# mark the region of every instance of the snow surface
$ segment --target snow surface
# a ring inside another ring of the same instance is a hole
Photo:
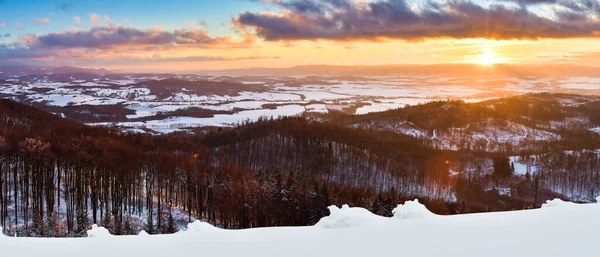
[[[221,95],[198,95],[186,88],[182,88],[167,97],[143,86],[143,82],[149,79],[158,80],[159,76],[144,77],[132,75],[119,79],[111,79],[99,77],[91,81],[71,79],[68,83],[52,81],[48,78],[23,81],[19,79],[8,79],[0,84],[0,94],[12,99],[60,107],[84,105],[110,105],[119,104],[136,112],[126,116],[131,119],[153,116],[160,113],[195,107],[217,111],[237,112],[231,115],[218,115],[211,119],[195,120],[179,117],[174,120],[160,121],[161,117],[151,118],[155,123],[141,123],[117,122],[116,126],[139,128],[146,128],[165,133],[177,131],[186,126],[229,126],[249,120],[256,120],[258,115],[278,117],[298,114],[304,112],[327,113],[331,110],[352,110],[356,107],[356,115],[382,111],[439,100],[463,100],[467,102],[476,102],[524,93],[585,91],[592,93],[600,89],[600,77],[583,77],[561,78],[552,77],[474,76],[386,76],[366,77],[362,80],[348,80],[321,78],[326,83],[311,82],[299,83],[291,78],[276,78],[264,81],[258,78],[238,78],[242,84],[264,85],[265,92],[244,91]],[[508,131],[485,130],[474,137],[485,140],[496,135],[501,137],[500,142],[510,141],[514,138],[538,140],[548,140],[556,136],[526,128],[508,128]],[[446,149],[457,149],[456,145],[443,143],[439,144]],[[277,106],[277,110],[266,110]],[[186,75],[180,79],[189,79]]]
[[[598,230],[600,226],[600,204],[575,204],[555,199],[544,204],[541,209],[521,211],[443,216],[433,214],[417,201],[409,201],[394,210],[394,217],[388,218],[377,216],[362,208],[330,207],[331,214],[312,227],[285,227],[238,230],[223,230],[199,221],[189,224],[187,230],[171,235],[161,235],[151,236],[144,232],[137,236],[114,236],[107,234],[105,229],[94,227],[88,232],[89,238],[50,239],[43,238],[16,238],[0,236],[0,250],[4,256],[34,256],[57,257],[84,256],[88,257],[127,256],[135,255],[148,257],[161,256],[244,256],[248,257],[283,256],[289,257],[302,256],[342,256],[346,257],[391,256],[505,257],[509,256],[546,257],[580,257],[598,256]]]
[[[592,90],[596,90],[600,89],[600,78],[590,77],[570,77],[572,78],[565,79],[561,81],[561,87],[569,89],[575,89]]]
[[[308,110],[304,106],[298,105],[282,105],[284,106],[279,106],[275,109],[262,109],[241,111],[233,114],[217,114],[209,118],[200,118],[180,116],[174,116],[159,120],[153,120],[141,122],[122,122],[118,125],[135,128],[149,128],[164,133],[168,133],[190,127],[213,126],[223,127],[226,126],[233,126],[245,121],[254,122],[258,120],[262,117],[269,118],[277,118],[285,116],[292,116],[301,114]],[[90,125],[110,126],[110,123],[87,123]],[[311,106],[315,108],[310,110],[314,111],[319,111],[318,106]],[[141,116],[139,111],[137,116]]]
[[[534,162],[530,160],[528,161],[522,159],[521,157],[517,156],[512,156],[508,158],[510,158],[510,162],[515,165],[514,166],[515,170],[514,169],[514,174],[519,175],[524,175],[528,172],[532,175],[537,172],[537,167]]]

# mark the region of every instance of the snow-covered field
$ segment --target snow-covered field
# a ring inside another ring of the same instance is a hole
[[[171,117],[161,120],[153,120],[141,122],[122,122],[118,125],[131,128],[145,128],[164,133],[168,133],[174,131],[191,127],[216,126],[234,126],[246,121],[253,122],[262,117],[277,118],[284,116],[291,116],[300,114],[306,111],[311,112],[316,112],[320,111],[319,106],[283,105],[278,107],[275,109],[265,109],[247,110],[231,114],[217,114],[210,118],[178,117]],[[110,126],[110,123],[93,123],[92,125],[103,125]]]
[[[34,256],[59,257],[82,256],[92,257],[121,256],[221,256],[274,257],[289,256],[343,256],[347,257],[382,256],[394,256],[505,257],[509,256],[546,257],[553,256],[585,257],[598,256],[599,251],[597,234],[600,227],[600,204],[575,204],[558,200],[552,200],[543,205],[541,209],[507,212],[444,216],[434,215],[416,201],[410,201],[394,209],[394,217],[388,218],[377,216],[362,208],[330,207],[331,214],[312,227],[287,227],[238,230],[223,230],[198,221],[189,225],[187,230],[171,235],[149,236],[143,232],[137,236],[111,236],[105,229],[96,227],[88,232],[89,238],[50,239],[34,238],[12,238],[0,236],[0,248],[3,256]]]
[[[537,169],[536,163],[530,158],[529,160],[521,158],[522,157],[516,156],[512,156],[508,158],[510,158],[510,162],[514,165],[515,171],[514,169],[514,174],[519,175],[526,175],[528,172],[531,176],[532,175],[536,173]]]
[[[326,113],[334,110],[363,114],[381,111],[438,100],[459,99],[469,102],[476,102],[500,97],[531,93],[548,92],[591,93],[600,86],[600,78],[592,77],[529,77],[497,76],[492,77],[474,76],[453,77],[427,76],[404,76],[362,77],[343,79],[332,77],[247,77],[175,76],[176,80],[167,80],[171,77],[127,75],[118,79],[96,74],[93,78],[79,79],[62,75],[58,82],[47,76],[10,78],[0,83],[0,96],[53,107],[60,107],[94,105],[120,105],[133,112],[126,115],[127,119],[149,118],[157,114],[195,107],[213,111],[232,112],[228,114],[222,113],[212,118],[194,118],[180,117],[165,119],[161,117],[152,118],[150,123],[121,121],[115,124],[132,128],[150,128],[162,123],[163,132],[178,130],[183,123],[192,126],[229,126],[248,120],[256,120],[257,113],[275,117],[310,112]],[[170,85],[182,81],[220,82],[239,84],[239,88],[228,93],[216,94],[202,94],[202,87],[194,84]],[[164,86],[170,90],[160,92],[160,87],[151,87],[146,85],[165,79]],[[99,124],[114,124],[112,120],[99,120]]]

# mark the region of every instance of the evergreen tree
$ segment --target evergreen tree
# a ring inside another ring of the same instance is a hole
[[[509,177],[513,175],[513,171],[511,168],[510,160],[508,157],[504,156],[498,156],[493,158],[493,162],[494,174],[497,178],[505,178]]]
[[[165,233],[172,234],[172,233],[176,233],[178,230],[174,219],[172,213],[170,209],[169,211],[169,215],[167,221],[167,227]]]
[[[384,199],[382,209],[382,216],[387,217],[392,217],[393,215],[393,210],[396,206],[395,205],[395,201],[389,193],[388,194]]]
[[[135,233],[134,229],[133,228],[131,223],[130,218],[128,215],[125,219],[125,222],[123,228],[123,234],[126,235],[134,235]]]
[[[152,235],[157,233],[154,223],[153,215],[153,211],[151,208],[148,212],[146,223],[144,229],[148,234]]]
[[[102,219],[102,227],[103,227],[109,231],[109,232],[113,233],[114,231],[114,225],[112,217],[110,213],[111,212],[106,212],[106,213]]]
[[[378,194],[378,196],[374,198],[371,207],[371,211],[373,214],[380,215],[381,203],[381,194]]]
[[[39,212],[34,212],[33,221],[32,228],[31,226],[30,236],[35,237],[44,237],[46,234],[45,229],[45,225],[43,221],[43,219],[40,215]]]
[[[62,225],[60,221],[60,219],[57,213],[52,213],[47,217],[46,222],[46,236],[51,237],[60,237],[61,235]]]
[[[123,223],[120,217],[120,215],[115,215],[114,224],[114,230],[113,234],[116,235],[122,235],[123,233]]]
[[[317,182],[315,182],[313,188],[312,196],[310,200],[309,215],[309,224],[315,224],[323,217],[327,215],[328,199],[327,191],[326,187],[320,188]]]
[[[78,208],[76,212],[76,220],[77,226],[75,231],[74,232],[76,237],[87,237],[87,231],[88,221],[87,212],[86,210],[82,208]]]

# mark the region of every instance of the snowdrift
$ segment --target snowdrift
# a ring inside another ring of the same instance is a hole
[[[223,230],[199,221],[189,224],[187,230],[171,235],[161,235],[151,236],[144,232],[137,236],[112,236],[105,229],[95,226],[88,232],[89,238],[71,238],[57,239],[0,237],[0,251],[3,256],[34,256],[63,257],[78,256],[95,257],[140,255],[148,257],[159,256],[197,255],[202,256],[261,256],[328,256],[360,257],[369,256],[474,256],[496,256],[500,257],[513,256],[541,257],[556,256],[600,256],[597,235],[600,230],[600,204],[576,204],[555,199],[547,202],[541,209],[521,211],[445,216],[435,215],[417,201],[409,201],[395,209],[391,218],[377,216],[362,208],[352,208],[346,205],[339,208],[335,206],[329,207],[331,214],[311,227],[285,227],[238,230]]]
[[[347,205],[343,205],[341,209],[336,206],[329,206],[330,215],[321,219],[316,225],[316,227],[325,228],[346,228],[364,226],[371,226],[375,224],[386,225],[390,222],[389,218],[382,217],[378,216],[363,208],[351,208]],[[405,204],[398,205],[393,211],[393,219],[416,219],[437,216],[431,212],[423,205],[418,202],[418,200],[404,202]]]

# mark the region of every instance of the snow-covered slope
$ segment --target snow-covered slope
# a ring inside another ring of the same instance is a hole
[[[62,257],[77,256],[97,257],[114,256],[192,256],[278,256],[362,256],[456,256],[465,257],[496,256],[500,257],[513,256],[562,256],[598,256],[599,251],[597,234],[600,228],[600,204],[575,204],[553,199],[538,210],[447,216],[439,216],[431,213],[416,201],[406,203],[395,209],[395,217],[389,218],[376,216],[364,209],[345,206],[341,208],[330,207],[331,215],[322,219],[315,227],[291,227],[238,230],[222,230],[200,222],[189,224],[188,230],[172,235],[150,236],[142,232],[139,236],[114,237],[97,227],[88,232],[89,238],[54,239],[14,238],[0,237],[0,250],[3,256],[58,256]]]

